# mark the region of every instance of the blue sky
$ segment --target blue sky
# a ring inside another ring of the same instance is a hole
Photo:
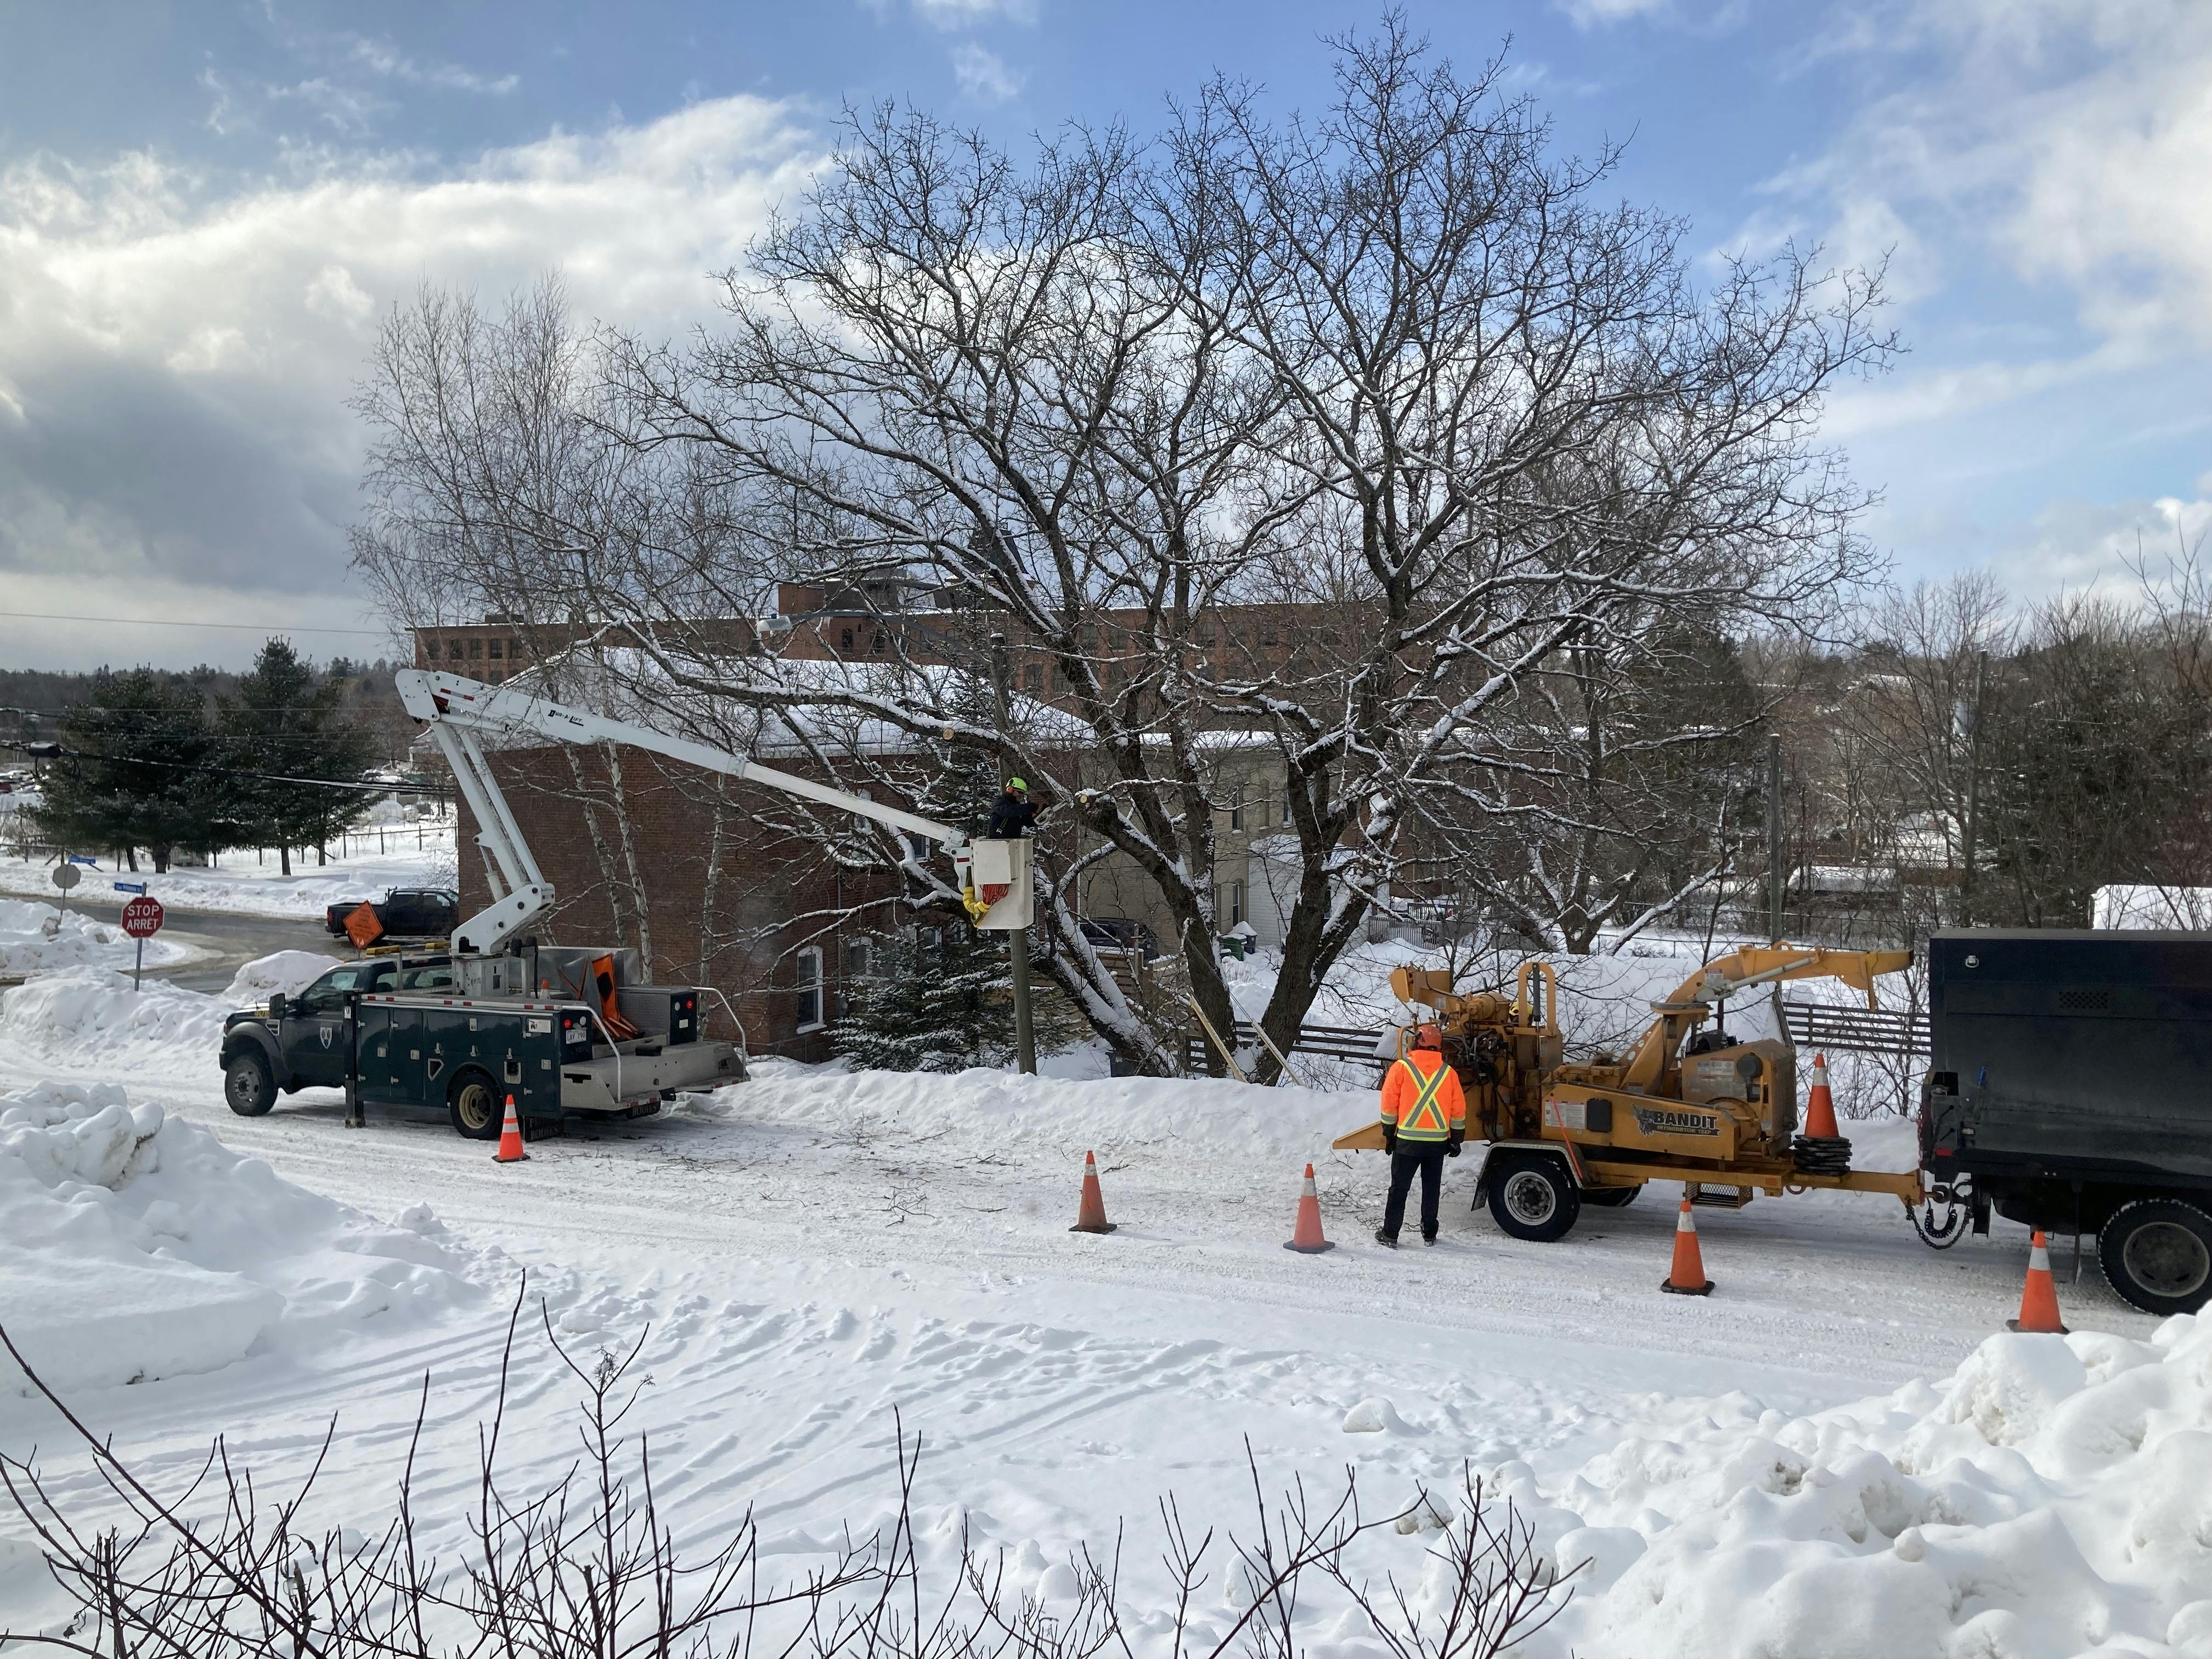
[[[933,107],[1012,143],[1069,118],[1152,124],[1164,100],[1221,69],[1260,82],[1285,107],[1326,96],[1328,34],[1372,25],[1375,10],[1302,3],[1081,4],[1073,0],[820,0],[813,5],[462,3],[366,6],[267,1],[137,4],[0,7],[0,664],[240,661],[259,637],[214,622],[375,629],[343,566],[362,440],[343,404],[380,313],[425,280],[500,293],[557,264],[582,310],[639,328],[674,331],[708,314],[708,270],[736,260],[771,205],[798,197],[842,102],[895,96]],[[1408,5],[1412,23],[1462,62],[1510,49],[1510,76],[1553,114],[1565,148],[1629,138],[1621,192],[1688,216],[1701,258],[1798,237],[1854,264],[1887,256],[1907,356],[1892,375],[1836,398],[1828,428],[1884,501],[1865,527],[1905,580],[1987,566],[2022,600],[2114,575],[2139,537],[2159,556],[2212,520],[2212,8],[2194,0],[1527,0],[1527,3]],[[300,632],[316,654],[381,649],[376,635]],[[46,614],[162,619],[174,627],[51,621]]]

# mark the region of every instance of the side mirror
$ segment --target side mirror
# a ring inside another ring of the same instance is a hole
[[[279,992],[271,994],[269,1006],[270,1018],[280,1020],[286,1017],[288,1007],[288,999],[285,994]]]

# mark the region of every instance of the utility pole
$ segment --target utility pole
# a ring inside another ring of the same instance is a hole
[[[1017,929],[1008,933],[1018,1066],[1021,1073],[1033,1075],[1037,1072],[1031,1005],[1027,929]],[[1003,760],[1004,745],[1010,726],[1008,646],[1004,634],[991,635],[991,664],[996,728],[1001,740],[1000,772],[1002,787],[1006,780]]]
[[[1968,736],[1966,796],[1962,836],[1963,870],[1961,875],[1960,904],[1960,926],[1972,926],[1975,895],[1978,823],[1980,732],[1987,662],[1987,651],[1977,652]]]
[[[1786,887],[1783,820],[1783,763],[1779,733],[1770,733],[1768,740],[1767,779],[1768,904],[1771,942],[1779,943],[1783,936]]]

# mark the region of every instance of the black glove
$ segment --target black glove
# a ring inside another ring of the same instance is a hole
[[[1395,1154],[1397,1148],[1397,1136],[1395,1129],[1386,1124],[1383,1127],[1383,1146],[1387,1153]]]
[[[1445,1150],[1446,1157],[1456,1158],[1462,1155],[1462,1146],[1464,1136],[1462,1132],[1455,1132],[1449,1135]]]

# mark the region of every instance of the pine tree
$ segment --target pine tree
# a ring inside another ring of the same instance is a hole
[[[363,792],[283,780],[321,779],[342,782],[354,781],[372,758],[372,739],[340,716],[344,685],[335,677],[322,677],[282,638],[270,638],[234,694],[221,700],[221,725],[231,765],[239,773],[266,775],[236,777],[234,788],[243,829],[258,844],[276,844],[283,873],[289,876],[291,847],[322,844],[357,820],[368,801]]]
[[[44,835],[68,847],[95,850],[121,848],[137,870],[136,848],[149,849],[157,872],[166,872],[177,848],[210,854],[230,843],[225,793],[215,767],[216,746],[201,695],[188,687],[170,685],[143,668],[120,674],[102,671],[94,679],[91,697],[61,717],[58,732],[66,754],[49,769],[42,781],[44,804],[34,816]]]
[[[998,938],[957,923],[943,928],[916,928],[915,936],[878,942],[866,975],[848,981],[848,1012],[832,1031],[836,1050],[868,1070],[952,1072],[972,1066],[1003,1066],[1012,1056],[1011,1013],[1005,999],[1012,986],[1006,950]]]

